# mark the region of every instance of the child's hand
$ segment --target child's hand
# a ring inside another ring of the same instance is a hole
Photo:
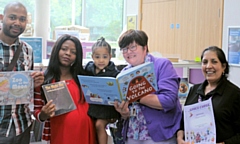
[[[40,120],[43,121],[44,121],[50,118],[51,116],[52,118],[55,114],[56,107],[55,104],[52,103],[52,100],[50,100],[46,105],[42,107],[39,117]]]

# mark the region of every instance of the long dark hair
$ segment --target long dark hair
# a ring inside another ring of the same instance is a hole
[[[80,84],[78,80],[77,75],[85,75],[85,72],[83,68],[82,62],[83,54],[82,50],[82,46],[78,38],[75,37],[67,34],[66,34],[64,35],[63,35],[59,38],[58,39],[54,45],[52,50],[51,55],[47,69],[45,72],[45,79],[44,84],[52,83],[50,82],[54,79],[57,83],[57,81],[60,81],[61,72],[60,69],[59,52],[63,43],[68,40],[70,40],[75,44],[76,50],[76,57],[75,61],[71,67],[70,70],[71,75],[73,76],[74,80],[80,88]]]

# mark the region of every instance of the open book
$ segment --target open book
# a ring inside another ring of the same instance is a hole
[[[78,75],[78,78],[80,82],[81,87],[84,93],[85,98],[88,103],[92,104],[113,105],[115,100],[121,102],[122,100],[129,101],[129,103],[135,101],[148,94],[153,93],[158,90],[156,79],[154,68],[154,66],[152,62],[148,62],[131,68],[118,74],[116,78],[110,77],[106,77],[86,76]]]
[[[30,76],[31,72],[32,71],[9,71],[7,72],[0,72],[0,105],[8,105],[23,104],[27,103],[31,104],[33,101],[33,88],[34,90],[33,82],[33,78]]]
[[[69,112],[75,109],[76,109],[75,103],[74,102],[69,91],[65,82],[66,81],[59,81],[61,82],[57,82],[49,84],[43,85],[42,87],[47,101],[53,100],[53,105],[54,103],[56,107],[55,116]]]

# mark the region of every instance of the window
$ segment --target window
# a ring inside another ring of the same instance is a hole
[[[76,25],[83,26],[89,28],[90,32],[90,41],[94,41],[102,36],[106,38],[107,40],[112,41],[116,41],[122,31],[123,27],[123,20],[124,0],[50,0],[50,25],[51,29],[50,38],[52,37],[55,27],[60,26],[65,26]],[[35,0],[19,0],[19,2],[23,3],[26,7],[28,11],[31,15],[31,24],[34,29],[34,20]],[[14,0],[0,0],[1,6],[4,6],[9,2]],[[0,7],[0,13],[4,12],[3,11],[4,7]]]
[[[55,29],[55,27],[60,26],[80,25],[81,25],[82,4],[82,0],[50,0],[50,22],[51,32],[50,37],[53,38],[53,34]]]
[[[85,16],[85,21],[83,21],[83,25],[89,28],[90,28],[90,40],[95,40],[102,36],[111,41],[116,41],[118,37],[122,31],[123,27],[123,7],[124,3],[123,0],[86,0],[85,4],[84,2],[85,7],[85,11],[83,13]]]

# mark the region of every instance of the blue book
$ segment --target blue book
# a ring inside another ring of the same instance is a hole
[[[143,64],[142,64],[129,69],[118,74],[116,78],[110,77],[106,77],[86,76],[78,75],[78,79],[79,79],[82,90],[83,90],[86,101],[91,104],[112,105],[113,105],[115,100],[121,102],[122,100],[129,101],[129,103],[133,102],[141,98],[142,97],[155,92],[158,90],[154,68],[154,66],[152,62],[148,62]]]

